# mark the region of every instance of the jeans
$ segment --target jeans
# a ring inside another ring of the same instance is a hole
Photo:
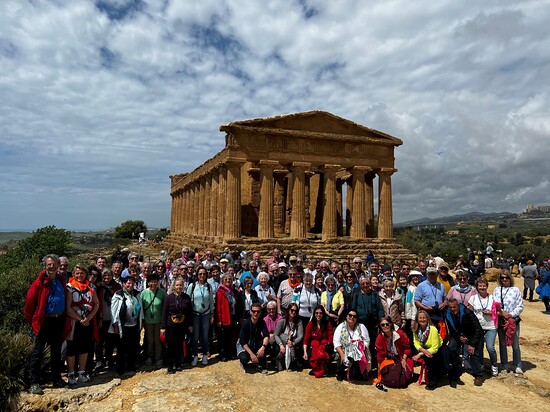
[[[198,357],[198,353],[199,339],[201,343],[203,355],[207,355],[209,350],[209,339],[208,341],[211,313],[201,314],[193,313],[193,355]]]
[[[53,384],[61,380],[61,373],[62,365],[61,354],[62,338],[65,322],[65,316],[60,317],[45,317],[41,328],[35,339],[35,344],[31,355],[29,368],[30,370],[31,384],[39,384],[41,379],[40,373],[42,365],[43,355],[46,344],[50,345],[51,359],[51,377]]]
[[[519,343],[520,329],[520,325],[519,322],[516,326],[516,330],[515,334],[513,338],[512,348],[513,354],[513,365],[520,368],[522,367],[521,356],[521,352]],[[507,348],[505,342],[505,333],[502,328],[498,328],[497,333],[498,333],[499,343],[500,360],[502,365],[505,366],[508,364],[508,355]]]
[[[245,349],[244,351],[240,352],[238,356],[239,359],[244,368],[245,365],[252,360],[249,354]],[[259,357],[258,360],[258,365],[264,369],[267,369],[267,362],[265,354],[263,357]]]
[[[497,329],[491,329],[489,330],[485,330],[485,334],[484,337],[486,345],[486,348],[489,354],[489,358],[492,366],[497,366],[497,354],[495,348],[495,341],[497,334]]]

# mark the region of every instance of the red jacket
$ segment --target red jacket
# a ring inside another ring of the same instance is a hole
[[[216,294],[215,305],[215,323],[220,323],[221,321],[222,326],[227,326],[231,325],[231,314],[229,301],[224,288],[222,284],[218,289]],[[232,293],[234,297],[236,303],[238,298],[232,289],[231,293]],[[238,313],[236,308],[235,313]]]
[[[410,340],[404,332],[399,329],[396,331],[400,338],[395,340],[394,343],[400,359],[401,359],[405,353],[409,359],[411,357]],[[376,339],[375,345],[377,353],[377,360],[380,365],[387,357],[388,353],[387,349],[388,345],[388,338],[381,332]]]
[[[316,340],[320,343],[327,344],[333,342],[333,328],[330,322],[328,323],[326,331],[317,330],[313,333],[312,328],[313,330],[313,323],[311,320],[307,325],[305,331],[303,342],[304,346],[309,346],[312,340]]]
[[[50,291],[50,286],[51,280],[45,270],[38,274],[37,278],[31,285],[28,292],[24,308],[24,315],[28,323],[31,324],[34,334],[38,335],[44,320],[46,307]],[[66,283],[61,277],[60,280],[64,290],[64,294],[66,294]]]

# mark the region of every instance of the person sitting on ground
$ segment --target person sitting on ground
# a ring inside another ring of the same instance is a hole
[[[404,331],[395,328],[391,317],[383,317],[379,324],[379,328],[380,332],[377,337],[375,342],[376,356],[379,367],[378,377],[375,383],[381,383],[391,387],[394,385],[384,381],[385,374],[381,372],[388,363],[384,361],[399,362],[401,365],[401,369],[407,381],[412,377],[414,367],[414,363],[411,358],[411,349],[409,340]]]
[[[303,338],[303,325],[298,313],[298,305],[295,303],[291,303],[285,316],[277,324],[274,334],[275,341],[279,347],[279,353],[276,359],[277,370],[280,371],[288,369],[292,361],[296,360],[297,354],[295,349],[299,349]]]
[[[279,352],[279,347],[275,341],[274,335],[277,324],[282,317],[277,312],[277,306],[275,301],[270,301],[267,305],[267,314],[264,318],[269,335],[268,355],[274,364],[275,359]]]
[[[237,355],[243,370],[249,361],[256,365],[258,371],[262,373],[267,373],[267,368],[266,355],[269,342],[269,334],[264,320],[260,317],[261,311],[261,305],[258,301],[251,304],[250,317],[243,322],[237,347]]]
[[[327,366],[330,361],[333,350],[332,344],[333,340],[333,329],[322,305],[318,305],[314,308],[313,315],[313,319],[307,324],[304,337],[303,347],[304,355],[304,360],[309,361],[314,375],[317,379],[323,376],[327,373]]]
[[[370,339],[369,334],[365,326],[358,322],[356,311],[350,310],[343,322],[339,324],[334,333],[333,344],[338,355],[337,378],[340,381],[347,378],[350,382],[352,378],[366,379],[368,373],[370,369],[371,359],[371,355],[369,349]]]
[[[444,358],[448,358],[448,354],[444,356],[444,352],[448,351],[447,346],[443,346],[443,342],[437,329],[432,323],[429,314],[424,309],[419,309],[416,316],[413,331],[414,346],[418,353],[411,358],[415,362],[422,362],[427,372],[427,390],[433,390],[437,388],[437,380],[446,370],[444,367]],[[419,382],[423,379],[422,368]]]

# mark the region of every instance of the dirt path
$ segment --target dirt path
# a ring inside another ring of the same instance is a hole
[[[423,411],[457,410],[472,411],[496,410],[503,411],[550,411],[550,315],[542,314],[543,302],[525,302],[521,333],[522,357],[525,373],[522,377],[504,373],[494,378],[487,377],[483,387],[475,387],[471,375],[463,375],[464,385],[452,390],[447,384],[430,393],[415,383],[403,390],[378,391],[371,383],[353,384],[338,381],[333,377],[316,379],[308,374],[308,368],[301,372],[270,373],[266,375],[244,372],[236,361],[221,363],[213,359],[210,365],[167,375],[165,370],[143,373],[125,379],[100,401],[93,401],[81,404],[74,410],[87,411],[109,410],[115,411],[251,411],[297,410],[304,411],[329,411],[334,409],[384,411],[402,410]],[[33,396],[25,395],[26,401],[32,400]],[[517,285],[522,289],[522,283],[518,280]]]

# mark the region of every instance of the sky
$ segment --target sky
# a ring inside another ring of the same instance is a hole
[[[171,203],[169,175],[191,171],[225,147],[219,125],[233,121],[321,109],[404,140],[396,150],[397,173],[392,176],[394,222],[472,212],[520,212],[529,204],[549,204],[550,102],[550,1],[487,0],[483,1],[321,0],[236,1],[52,0],[1,0],[0,5],[0,230],[35,229],[52,224],[69,230],[106,229],[129,219],[144,220],[149,227],[168,227]]]

